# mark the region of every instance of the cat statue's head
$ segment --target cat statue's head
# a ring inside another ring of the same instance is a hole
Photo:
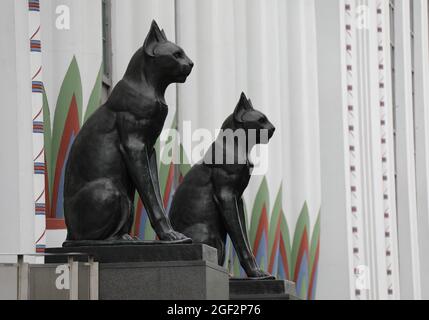
[[[164,31],[160,29],[155,21],[152,21],[151,27],[142,47],[134,54],[123,77],[136,82],[146,79],[152,85],[160,87],[165,89],[170,83],[184,83],[191,72],[194,64],[181,48],[168,40]]]
[[[274,133],[275,129],[274,125],[269,121],[266,115],[259,111],[254,108],[250,99],[247,99],[246,95],[242,92],[240,99],[235,108],[232,118],[234,123],[234,127],[238,129],[243,129],[247,132],[254,130],[256,134],[256,144],[266,144],[270,140]]]
[[[174,43],[168,40],[164,31],[160,29],[155,21],[153,21],[149,32],[142,47],[144,54],[151,64],[153,69],[169,82],[172,83],[178,82],[179,83],[184,83],[191,72],[194,64],[184,51],[184,50]]]

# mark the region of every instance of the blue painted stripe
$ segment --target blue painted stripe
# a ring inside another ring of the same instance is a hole
[[[34,173],[37,174],[45,174],[45,163],[35,162],[34,165]]]

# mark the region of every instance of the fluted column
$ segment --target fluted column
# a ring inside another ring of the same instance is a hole
[[[395,5],[395,57],[394,61],[396,73],[395,82],[396,120],[396,141],[397,195],[398,227],[398,242],[400,255],[399,257],[401,298],[410,299],[419,299],[421,295],[421,271],[419,252],[417,199],[416,186],[416,175],[414,127],[413,89],[412,68],[412,58],[410,0],[396,0]]]
[[[0,215],[1,219],[0,226],[0,233],[1,237],[0,248],[0,253],[35,253],[35,227],[33,177],[34,168],[33,163],[33,145],[32,141],[33,117],[31,105],[31,75],[28,13],[28,0],[9,0],[3,2],[0,14],[0,31],[2,40],[0,44],[0,62],[2,70],[2,76],[0,80],[0,91],[2,99],[2,124],[0,128],[0,146],[2,151],[0,159],[0,164],[3,169],[2,179],[0,179]]]
[[[414,125],[416,153],[416,174],[417,208],[418,212],[417,219],[417,223],[419,250],[421,294],[422,299],[429,299],[429,273],[425,271],[429,269],[429,257],[427,253],[429,250],[429,206],[428,202],[429,196],[429,121],[429,48],[428,2],[424,0],[414,0],[414,87]]]

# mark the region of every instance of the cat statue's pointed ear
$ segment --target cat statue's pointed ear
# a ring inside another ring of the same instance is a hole
[[[151,26],[150,30],[147,36],[143,45],[143,48],[146,54],[150,56],[154,56],[154,48],[155,48],[157,44],[167,41],[166,37],[165,32],[161,31],[157,24],[155,20],[153,20]]]
[[[250,101],[249,101],[244,93],[245,92],[243,92],[240,97],[240,99],[234,111],[234,118],[236,122],[242,123],[243,121],[243,115],[247,112],[252,109],[252,107]]]
[[[167,40],[166,34],[163,28],[161,31],[161,32],[165,40]]]

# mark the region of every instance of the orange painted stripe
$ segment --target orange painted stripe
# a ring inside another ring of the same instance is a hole
[[[166,208],[167,207],[171,191],[173,181],[173,177],[174,173],[173,166],[174,165],[170,164],[169,171],[167,179],[167,182],[164,193],[163,202],[164,208]]]
[[[65,219],[48,218],[46,220],[46,226],[48,230],[61,230],[66,229]]]
[[[280,214],[277,223],[274,241],[273,246],[271,253],[268,270],[271,273],[273,269],[276,253],[277,252],[280,238],[280,229],[281,217]],[[282,212],[279,213],[282,214]]]
[[[287,280],[288,279],[290,279],[289,262],[287,258],[287,256],[286,249],[285,249],[283,236],[284,235],[280,234],[280,256],[282,260],[284,266],[286,270],[285,270]]]
[[[299,274],[299,268],[301,264],[304,254],[307,254],[308,256],[308,242],[307,231],[305,227],[301,239],[300,244],[300,248],[298,254],[297,260],[295,266],[294,277],[294,281],[296,282],[298,278],[297,278]]]
[[[310,299],[314,299],[314,297],[312,297],[312,294],[313,288],[315,284],[315,274],[318,266],[319,252],[320,243],[320,239],[318,239],[315,256],[314,259],[310,277],[310,282],[309,284],[308,297],[307,297],[310,301]]]
[[[265,230],[267,236],[268,232],[268,225],[267,212],[265,204],[264,203],[262,210],[260,218],[256,236],[254,243],[253,250],[254,250],[254,254],[256,257],[259,249],[259,247],[262,236],[263,231]]]

